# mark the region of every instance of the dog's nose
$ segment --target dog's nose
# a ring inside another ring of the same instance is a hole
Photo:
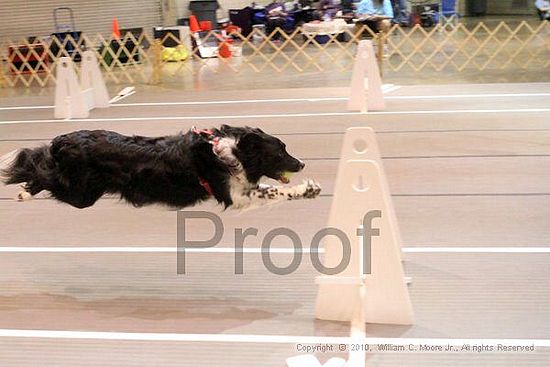
[[[299,169],[301,170],[305,167],[305,163],[303,161],[299,160]]]

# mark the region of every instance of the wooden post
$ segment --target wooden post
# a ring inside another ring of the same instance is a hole
[[[383,76],[383,69],[384,49],[386,35],[385,31],[380,31],[382,32],[377,33],[377,61],[378,63],[380,76]]]
[[[162,83],[162,75],[161,77],[162,69],[162,44],[160,39],[155,39],[152,45],[153,54],[152,61],[153,59],[152,68],[152,73],[151,77],[150,84],[158,84]]]
[[[4,69],[3,62],[0,62],[0,87],[2,87],[6,86],[7,82],[6,80],[6,76],[4,74]]]

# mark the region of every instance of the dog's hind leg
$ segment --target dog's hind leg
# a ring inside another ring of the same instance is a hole
[[[24,185],[21,185],[22,190],[16,195],[15,200],[22,202],[23,201],[29,201],[37,194],[44,190],[43,189],[42,187],[36,184],[30,184],[28,183]]]
[[[28,191],[24,190],[23,190],[19,192],[15,198],[16,201],[21,201],[19,202],[28,201],[30,200],[34,197]]]

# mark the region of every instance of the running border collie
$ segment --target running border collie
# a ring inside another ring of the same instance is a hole
[[[288,154],[284,142],[256,128],[222,125],[219,129],[203,130],[192,129],[178,135],[159,137],[129,136],[106,130],[83,130],[57,136],[50,144],[31,149],[22,149],[8,168],[2,171],[3,181],[7,184],[24,183],[23,190],[18,196],[18,200],[26,200],[44,190],[49,191],[53,198],[78,208],[90,208],[103,194],[118,194],[123,199],[137,207],[156,203],[178,208],[190,206],[213,197],[226,207],[241,209],[284,201],[317,197],[322,189],[314,180],[305,180],[302,184],[290,187],[259,184],[260,179],[265,176],[288,184],[287,172],[300,172],[304,167],[304,163]]]

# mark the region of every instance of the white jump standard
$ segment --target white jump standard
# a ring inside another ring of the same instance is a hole
[[[373,135],[372,130],[348,129],[344,141],[336,183],[334,198],[331,208],[328,227],[336,228],[344,232],[348,238],[358,240],[350,242],[351,258],[344,270],[334,275],[318,277],[319,291],[317,300],[316,317],[325,320],[348,321],[355,323],[359,320],[372,323],[411,325],[413,321],[413,311],[403,272],[401,257],[401,237],[398,229],[390,195],[383,171],[376,160],[368,159],[347,159],[352,151],[360,154],[376,148],[368,137]],[[336,268],[341,261],[343,244],[331,237],[325,244],[325,267]]]
[[[79,83],[73,62],[70,57],[63,57],[59,59],[56,71],[57,77],[55,95],[55,107],[54,114],[55,118],[85,118],[89,117],[89,111],[94,108],[105,108],[109,107],[109,99],[106,87],[95,55],[93,51],[86,51],[82,53],[82,61],[80,73],[80,83]]]
[[[382,83],[379,70],[374,51],[372,41],[366,40],[359,42],[353,71],[349,97],[347,107],[348,111],[358,111],[364,113],[368,111],[380,111],[385,109],[385,104],[382,89]],[[365,76],[368,80],[368,87],[365,91]]]

